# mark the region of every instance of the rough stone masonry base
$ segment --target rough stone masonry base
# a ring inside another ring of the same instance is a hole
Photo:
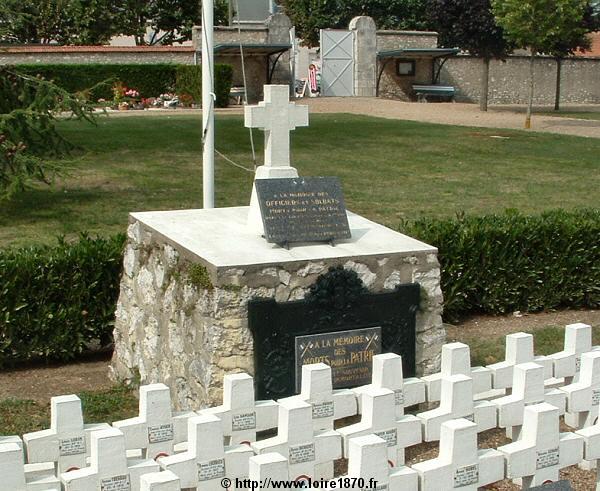
[[[321,247],[302,246],[285,252],[259,238],[247,236],[243,226],[248,208],[220,209],[222,227],[214,228],[203,219],[202,213],[217,210],[200,210],[133,214],[129,228],[116,315],[115,350],[111,366],[111,379],[131,384],[166,383],[171,389],[176,409],[195,409],[221,403],[223,375],[243,371],[253,374],[253,340],[248,327],[247,303],[251,298],[274,298],[279,302],[302,299],[319,276],[333,266],[341,265],[356,272],[372,293],[393,290],[398,284],[418,282],[422,290],[422,304],[417,316],[416,372],[420,375],[438,371],[441,347],[446,337],[441,318],[442,298],[437,250],[358,216],[349,214],[351,228],[356,239],[336,247],[339,257],[320,257],[314,252]],[[267,254],[289,254],[289,261],[237,264],[213,256],[219,247],[229,249],[232,257],[236,257],[235,249],[264,247]],[[372,254],[359,255],[356,248],[370,239],[377,245]],[[407,251],[383,252],[396,235]],[[238,220],[238,236],[232,236],[226,225]]]

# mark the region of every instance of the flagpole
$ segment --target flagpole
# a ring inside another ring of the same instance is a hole
[[[203,204],[204,209],[214,208],[214,107],[215,102],[214,87],[214,42],[213,37],[214,9],[213,0],[202,0],[202,108],[203,130]]]

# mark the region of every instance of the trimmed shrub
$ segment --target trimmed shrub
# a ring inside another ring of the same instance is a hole
[[[113,99],[112,85],[118,80],[126,86],[138,90],[143,98],[156,97],[163,93],[175,91],[179,94],[184,93],[189,94],[200,103],[201,96],[201,70],[199,66],[189,65],[163,64],[24,64],[16,66],[19,70],[33,76],[39,75],[50,80],[54,80],[56,84],[70,92],[84,92],[89,91],[89,99],[94,102],[101,98],[108,100]],[[217,100],[217,107],[227,107],[232,80],[233,69],[230,65],[216,64],[215,69],[215,80]]]
[[[90,238],[84,234],[77,243],[71,244],[61,239],[56,246],[40,246],[0,251],[0,365],[39,357],[62,360],[72,359],[80,353],[93,341],[105,346],[112,342],[112,332],[122,264],[122,254],[125,238],[123,234],[107,238]]]
[[[195,103],[200,104],[202,97],[202,82],[201,67],[192,65],[178,65],[176,72],[176,93],[180,95],[187,95],[191,97]],[[216,107],[228,107],[229,95],[232,86],[233,68],[229,65],[221,65],[215,65],[215,85]]]
[[[461,216],[457,219],[441,220],[426,219],[405,223],[401,226],[402,231],[438,248],[442,272],[442,288],[444,295],[444,316],[446,320],[455,321],[468,314],[477,313],[503,314],[517,311],[532,312],[563,307],[576,308],[598,308],[600,304],[600,210],[588,210],[570,211],[557,210],[531,216],[509,211],[504,214],[479,217]]]

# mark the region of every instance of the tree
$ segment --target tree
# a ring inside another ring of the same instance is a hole
[[[588,3],[585,8],[582,20],[582,24],[583,30],[577,30],[566,34],[566,37],[557,39],[548,54],[554,57],[557,65],[555,103],[554,108],[557,112],[560,108],[561,81],[562,67],[562,60],[566,57],[571,56],[580,50],[590,49],[591,42],[588,33],[600,28],[600,23],[595,15],[593,3]]]
[[[201,24],[201,2],[186,0],[121,0],[120,8],[122,21],[122,34],[134,36],[137,45],[171,44],[191,40],[193,26]],[[215,0],[214,25],[228,25],[228,0]],[[147,37],[148,27],[151,34]]]
[[[55,126],[56,117],[60,114],[67,113],[78,119],[94,122],[93,108],[80,98],[69,93],[47,80],[22,74],[12,67],[0,67],[0,200],[10,198],[36,181],[50,183],[52,175],[60,170],[58,165],[52,163],[52,159],[57,159],[67,155],[73,146],[58,133]]]
[[[530,50],[530,83],[525,128],[531,128],[531,117],[535,87],[535,59],[538,54],[551,53],[560,40],[572,39],[582,35],[587,31],[582,22],[587,2],[586,0],[492,0],[492,7],[498,23],[504,30],[508,39],[518,47]]]
[[[480,107],[481,111],[487,111],[488,105],[489,79],[489,68],[491,59],[504,59],[512,49],[511,45],[505,40],[503,29],[497,24],[491,8],[490,0],[430,0],[430,13],[434,29],[440,34],[440,45],[447,47],[458,47],[477,57],[481,57],[483,64],[482,69]]]
[[[302,0],[281,0],[281,5],[285,14],[289,16],[296,28],[297,35],[303,40],[304,44],[313,47],[319,45],[319,30],[323,28],[346,28],[353,17],[361,15],[367,15],[373,17],[378,27],[384,29],[404,29],[425,30],[429,28],[427,12],[427,0]]]

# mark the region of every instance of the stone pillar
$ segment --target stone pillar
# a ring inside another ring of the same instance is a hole
[[[350,23],[349,29],[355,32],[354,43],[354,88],[355,96],[366,97],[376,97],[377,59],[377,45],[376,26],[374,21],[371,17],[365,16],[354,17]]]
[[[284,14],[279,13],[271,16],[266,20],[267,32],[267,43],[272,44],[291,44],[290,31],[292,27],[291,19]],[[270,83],[275,84],[293,84],[293,80],[291,80],[290,58],[291,50],[282,55],[279,59],[275,68],[272,79]]]

